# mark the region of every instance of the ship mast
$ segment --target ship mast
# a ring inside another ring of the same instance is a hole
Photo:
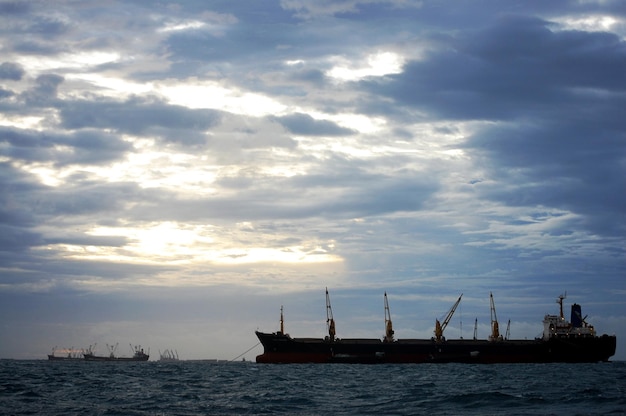
[[[283,311],[283,307],[281,304],[280,315],[280,334],[284,334],[284,324]]]
[[[435,340],[440,343],[443,339],[443,332],[447,326],[462,298],[463,294],[461,294],[457,300],[451,308],[447,314],[442,324],[438,319],[436,319],[435,332],[434,330],[435,336]]]
[[[473,335],[473,339],[476,340],[477,340],[477,318],[475,318],[474,330]]]
[[[497,319],[495,305],[492,293],[490,291],[490,299],[491,321],[491,326],[492,330],[490,338],[490,340],[494,341],[499,339],[500,337],[498,320]]]
[[[386,291],[384,294],[384,300],[385,322],[385,333],[384,342],[394,342],[394,336],[393,338],[394,333],[393,329],[392,324],[389,306]]]
[[[115,353],[118,347],[118,344],[120,343],[116,343],[115,346],[107,344],[106,343],[108,350],[109,348],[110,354],[110,358],[114,358],[115,357]]]
[[[557,300],[556,302],[559,304],[560,308],[560,318],[562,322],[565,318],[564,319],[563,306],[563,301],[566,297],[566,291],[565,293],[560,295]]]
[[[327,287],[326,290],[326,301],[327,323],[327,328],[329,336],[329,338],[331,342],[335,340],[336,331],[335,327],[335,323],[332,312],[332,309],[329,295]]]

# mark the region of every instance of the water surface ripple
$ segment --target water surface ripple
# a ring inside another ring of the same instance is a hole
[[[626,362],[587,364],[509,364],[487,365],[454,364],[382,365],[319,364],[305,365],[263,365],[251,363],[159,362],[132,363],[23,361],[0,360],[0,415],[251,415],[274,414],[305,415],[431,415],[483,415],[496,414],[519,415],[626,415]]]

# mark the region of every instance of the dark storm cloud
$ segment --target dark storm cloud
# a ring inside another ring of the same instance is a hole
[[[318,87],[322,87],[328,80],[324,72],[318,69],[312,68],[297,68],[295,71],[288,74],[285,76],[289,79],[298,82],[302,82],[313,85]],[[304,89],[301,93],[304,94]]]
[[[25,284],[54,281],[56,276],[63,280],[79,275],[92,275],[96,273],[106,277],[116,266],[97,263],[74,262],[55,257],[59,254],[53,248],[43,251],[32,251],[36,247],[53,244],[64,244],[100,247],[121,247],[126,241],[125,236],[95,236],[85,234],[82,226],[85,220],[92,224],[113,224],[118,220],[124,207],[131,201],[144,201],[149,200],[135,184],[116,183],[112,184],[95,182],[79,175],[67,178],[67,184],[62,187],[52,187],[41,185],[33,176],[16,169],[7,163],[0,163],[0,261],[3,267],[14,271],[3,274],[2,283]],[[54,231],[43,234],[39,227],[51,220],[58,228]]]
[[[25,72],[23,68],[18,64],[13,63],[9,62],[3,62],[0,66],[0,79],[5,79],[17,81],[21,80]]]
[[[454,48],[435,53],[426,60],[409,63],[402,74],[389,77],[389,82],[373,88],[407,105],[414,106],[438,117],[467,120],[475,119],[507,122],[500,125],[486,127],[469,138],[463,147],[476,156],[484,168],[491,169],[495,180],[512,185],[486,191],[487,196],[510,205],[545,205],[567,209],[586,216],[586,225],[598,233],[611,235],[625,232],[622,225],[614,226],[614,219],[625,212],[624,156],[626,152],[626,121],[623,111],[626,106],[626,44],[613,34],[570,31],[553,31],[547,22],[532,18],[510,17],[499,21],[496,25],[454,41]]]
[[[86,130],[67,134],[54,132],[25,130],[5,127],[0,127],[0,142],[7,144],[0,150],[0,154],[29,162],[51,162],[58,166],[77,164],[104,164],[120,158],[133,147],[115,135],[100,131]]]
[[[86,215],[92,218],[98,215],[101,220],[119,215],[119,210],[123,208],[125,204],[133,200],[137,191],[135,185],[96,183],[84,182],[58,190],[53,188],[39,194],[37,200],[32,199],[36,204],[33,208],[36,214],[47,217],[52,217],[61,215],[74,216]]]
[[[0,19],[4,21],[0,32],[9,35],[5,40],[3,47],[6,51],[19,52],[26,54],[50,55],[61,49],[66,49],[68,45],[61,41],[57,41],[63,37],[71,27],[54,15],[41,14],[33,11],[30,6],[35,2],[19,2],[26,7],[13,7],[11,3],[5,3],[0,5],[0,9],[4,9],[0,15]]]
[[[229,16],[236,16],[236,20],[226,22],[218,33],[211,28],[201,28],[177,31],[168,36],[162,43],[172,57],[174,73],[179,74],[202,73],[207,70],[229,76],[231,80],[258,90],[263,89],[258,76],[262,68],[263,72],[278,71],[288,80],[290,70],[284,66],[286,61],[302,59],[309,61],[323,60],[315,65],[320,65],[303,72],[295,67],[292,79],[303,79],[318,85],[324,80],[323,73],[329,63],[322,63],[330,56],[357,57],[370,46],[366,36],[374,36],[379,42],[384,38],[393,39],[399,29],[397,25],[370,26],[344,19],[321,19],[313,21],[303,20],[294,10],[284,9],[279,2],[273,2],[258,4],[254,2],[234,2],[220,5],[219,12]],[[389,12],[389,8],[381,8],[383,13]],[[245,69],[251,67],[256,69],[252,72]],[[232,76],[240,71],[242,76]]]
[[[103,99],[88,101],[84,100],[65,103],[61,109],[61,123],[64,128],[71,129],[93,128],[108,129],[124,133],[152,135],[162,136],[164,140],[184,144],[195,144],[202,143],[205,139],[202,132],[216,125],[220,119],[220,112],[214,110],[196,109],[190,109],[185,107],[167,104],[156,99],[148,98],[133,97],[123,102]]]
[[[24,28],[26,32],[45,36],[46,38],[53,37],[60,35],[66,32],[70,28],[66,24],[56,19],[52,18],[41,17],[37,17],[33,21],[28,28]]]
[[[135,184],[96,182],[77,175],[68,178],[68,185],[61,187],[51,187],[42,185],[32,176],[18,170],[6,163],[1,163],[0,168],[0,186],[3,196],[0,208],[0,221],[11,226],[27,228],[34,227],[49,219],[57,217],[59,221],[83,221],[72,217],[82,215],[93,216],[100,221],[105,221],[109,216],[115,219],[118,212],[126,203],[135,199],[141,199],[145,197]]]
[[[21,95],[27,105],[38,107],[52,105],[57,97],[58,87],[63,83],[64,79],[63,77],[55,74],[42,74],[37,77],[35,81],[35,86]]]
[[[22,15],[27,13],[31,10],[31,6],[28,2],[22,1],[5,1],[0,3],[0,13],[10,15]]]
[[[342,127],[333,122],[325,120],[316,120],[308,114],[296,113],[286,116],[273,118],[285,127],[291,132],[295,134],[309,136],[342,136],[355,134],[357,131]]]
[[[226,73],[230,70],[237,69],[230,66],[237,62],[254,62],[258,65],[266,66],[274,66],[291,54],[285,51],[275,51],[282,41],[276,32],[257,34],[254,27],[245,29],[250,33],[241,33],[239,39],[234,39],[230,36],[226,38],[217,37],[210,33],[201,31],[195,31],[176,33],[170,36],[166,42],[168,51],[173,55],[175,61],[185,61],[184,65],[174,65],[174,71],[179,74],[194,73],[198,71],[198,67]],[[278,53],[278,57],[273,55]]]
[[[239,70],[237,63],[249,62],[255,65],[272,66],[291,53],[281,48],[301,37],[300,32],[294,31],[297,20],[293,18],[291,13],[284,10],[278,2],[261,3],[251,2],[225,2],[216,7],[210,7],[205,3],[189,3],[186,8],[189,18],[203,20],[202,13],[212,9],[218,10],[221,16],[215,21],[208,21],[209,28],[202,28],[177,31],[168,36],[163,45],[171,56],[173,63],[173,72],[180,75],[189,74],[208,68],[212,71],[216,71],[231,75],[233,70]]]
[[[47,43],[38,41],[28,40],[24,40],[22,41],[17,41],[13,42],[12,47],[12,51],[28,55],[38,55],[45,56],[47,55],[52,56],[60,52],[60,49],[55,45],[51,45]]]
[[[7,90],[0,88],[0,100],[5,98],[10,97],[15,95],[13,91]],[[0,108],[1,110],[3,106],[0,103]]]
[[[17,170],[8,163],[2,162],[0,166],[0,260],[5,267],[17,260],[14,253],[28,250],[30,247],[42,244],[41,234],[31,229],[38,224],[38,218],[33,214],[32,206],[29,202],[29,198],[44,188],[38,182]]]
[[[373,86],[374,91],[392,97],[400,103],[419,108],[441,118],[497,120],[519,119],[525,116],[542,116],[543,112],[553,113],[561,105],[571,103],[573,89],[590,88],[604,90],[626,90],[626,44],[613,34],[566,31],[562,32],[550,31],[550,24],[539,19],[523,17],[511,17],[500,20],[494,25],[482,31],[465,33],[462,38],[450,40],[449,47],[430,54],[426,59],[408,63],[401,74],[389,76],[387,82]]]
[[[4,223],[7,219],[11,222],[13,222],[11,218],[3,218],[4,212],[0,212],[0,259],[3,258],[2,264],[6,267],[15,260],[14,253],[27,250],[35,246],[42,245],[43,241],[40,234],[26,229],[5,224]]]
[[[617,131],[585,122],[574,121],[567,125],[521,126],[509,126],[495,127],[471,137],[467,145],[468,151],[484,162],[484,167],[490,169],[497,182],[515,184],[515,186],[479,186],[478,190],[486,197],[514,206],[544,205],[568,210],[586,216],[581,225],[597,234],[620,236],[626,232],[624,217],[626,210],[626,177],[623,172],[626,159],[626,130]]]

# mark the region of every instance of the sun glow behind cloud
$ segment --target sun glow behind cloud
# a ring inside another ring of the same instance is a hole
[[[199,29],[207,25],[203,21],[191,20],[189,21],[179,21],[167,23],[163,28],[157,30],[157,32],[170,32],[186,30],[193,29]]]
[[[131,81],[118,77],[93,73],[76,73],[66,75],[67,80],[73,80],[82,81],[93,87],[98,87],[98,94],[106,97],[122,99],[126,98],[131,95],[140,94],[147,94],[154,91],[154,85],[151,83],[139,83]]]
[[[342,262],[342,258],[331,252],[333,244],[292,245],[281,247],[257,247],[253,245],[233,247],[233,243],[217,236],[219,230],[210,225],[192,225],[173,222],[162,222],[132,227],[95,227],[85,233],[92,236],[125,237],[128,243],[120,247],[85,245],[58,244],[47,246],[43,249],[62,251],[67,259],[122,262],[131,264],[174,265],[185,265],[202,263],[217,265],[229,265],[263,263],[284,263],[301,264]]]
[[[164,96],[173,104],[184,106],[190,108],[205,108],[223,110],[238,114],[244,114],[258,117],[266,115],[275,115],[284,112],[287,107],[279,102],[261,94],[240,91],[234,88],[228,88],[219,83],[199,81],[191,79],[181,83],[161,84],[156,87],[156,91]]]
[[[367,56],[363,65],[359,67],[355,67],[351,62],[344,58],[337,58],[337,63],[332,69],[327,72],[327,76],[343,81],[354,81],[371,76],[381,76],[396,73],[400,73],[404,62],[404,58],[396,53],[390,52],[379,52]]]
[[[32,72],[43,72],[62,68],[65,70],[71,69],[72,70],[83,69],[99,65],[120,61],[121,56],[118,52],[96,51],[89,52],[67,53],[57,55],[45,56],[46,57],[39,56],[35,58],[25,55],[16,59],[19,64],[27,68]]]
[[[588,15],[583,17],[575,16],[566,16],[553,19],[564,27],[567,30],[601,31],[611,31],[621,26],[623,27],[626,22],[613,16],[603,15]],[[622,33],[622,37],[626,36],[626,33]]]

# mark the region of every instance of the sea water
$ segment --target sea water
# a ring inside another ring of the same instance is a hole
[[[496,365],[456,364],[375,365],[331,364],[276,365],[245,362],[133,362],[33,361],[0,360],[0,415],[246,415],[269,414],[312,415],[506,415],[575,415],[626,414],[626,362],[587,364],[500,364]]]

